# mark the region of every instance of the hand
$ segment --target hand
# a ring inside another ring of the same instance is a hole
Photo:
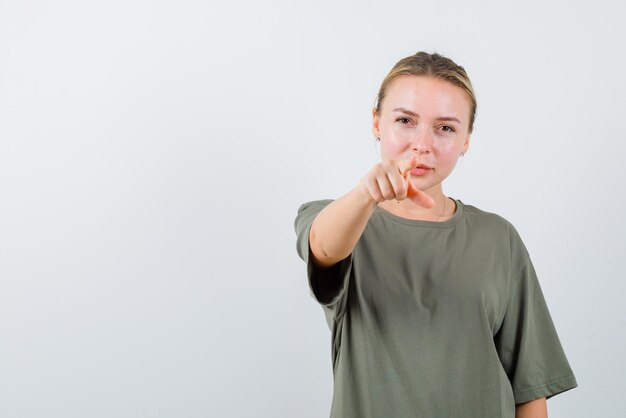
[[[381,203],[388,200],[395,200],[400,201],[408,198],[419,206],[430,208],[435,206],[434,200],[427,194],[413,186],[409,180],[411,170],[417,166],[417,157],[413,156],[410,158],[398,161],[392,160],[387,160],[377,164],[362,178],[359,184],[359,189],[373,202]]]

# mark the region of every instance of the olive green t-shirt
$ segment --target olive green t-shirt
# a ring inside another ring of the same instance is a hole
[[[511,224],[500,216],[485,212],[456,200],[457,209],[452,218],[443,222],[416,221],[398,217],[380,208],[375,210],[351,255],[331,269],[317,269],[309,257],[309,229],[317,214],[331,201],[326,200],[306,203],[300,207],[295,223],[298,254],[306,262],[311,293],[323,307],[332,335],[332,359],[334,382],[331,418],[436,417],[489,418],[515,418],[515,404],[543,397],[549,397],[578,386],[560,343],[529,256],[518,234]],[[328,292],[319,289],[334,284]]]

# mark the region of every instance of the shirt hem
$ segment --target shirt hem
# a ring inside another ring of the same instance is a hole
[[[526,389],[514,391],[514,397],[516,405],[544,397],[548,399],[554,396],[574,388],[578,386],[574,375],[568,375],[568,376],[539,385],[531,387]]]

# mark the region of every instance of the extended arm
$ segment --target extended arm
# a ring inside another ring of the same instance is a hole
[[[375,208],[375,201],[366,197],[357,187],[349,193],[329,204],[318,214],[311,227],[309,239],[312,256],[315,263],[321,267],[329,267],[346,258],[353,250]]]
[[[402,200],[408,198],[423,206],[430,207],[435,204],[428,195],[412,187],[408,180],[409,171],[417,164],[416,156],[405,160],[398,161],[388,160],[375,165],[359,183],[357,187],[347,194],[328,205],[318,214],[311,227],[309,239],[313,260],[319,267],[329,267],[344,259],[351,254],[378,202],[395,199]]]

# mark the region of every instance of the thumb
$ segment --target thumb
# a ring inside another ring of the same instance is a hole
[[[413,156],[407,159],[401,160],[398,165],[398,169],[401,175],[406,178],[406,177],[409,173],[411,169],[415,168],[417,165],[417,156],[413,155]]]
[[[433,198],[426,193],[416,188],[412,185],[410,181],[408,183],[408,190],[407,197],[412,201],[418,205],[429,209],[435,207],[435,202]]]

